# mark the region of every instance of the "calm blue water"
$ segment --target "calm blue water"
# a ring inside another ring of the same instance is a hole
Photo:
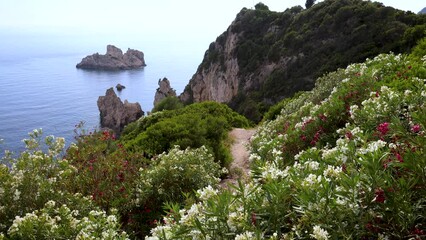
[[[107,89],[121,83],[127,87],[118,95],[124,102],[125,98],[130,102],[139,102],[145,112],[152,110],[155,91],[158,86],[158,79],[167,77],[179,95],[201,62],[204,52],[208,46],[205,42],[197,44],[181,41],[170,41],[140,38],[79,36],[59,36],[28,34],[0,34],[0,139],[4,139],[0,146],[0,157],[6,149],[16,152],[22,151],[24,146],[21,140],[28,137],[27,133],[37,128],[42,128],[45,136],[50,135],[65,137],[68,145],[73,139],[74,126],[81,121],[85,121],[85,128],[91,130],[99,126],[99,114],[96,102],[99,96],[104,95]],[[97,52],[105,54],[107,44],[113,44],[125,51],[128,47],[144,51],[147,65],[144,69],[114,72],[80,70],[74,67],[84,56]]]

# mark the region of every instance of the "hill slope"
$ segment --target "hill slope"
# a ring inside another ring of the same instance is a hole
[[[234,186],[231,190],[216,191],[210,186],[198,191],[198,201],[192,205],[180,210],[178,206],[173,207],[161,225],[150,231],[153,239],[306,239],[423,239],[426,235],[426,137],[426,38],[410,57],[403,54],[381,54],[360,64],[353,64],[318,79],[315,88],[285,102],[282,106],[281,112],[275,120],[263,122],[257,129],[257,133],[251,139],[250,159],[251,163],[251,178],[247,183]]]
[[[306,10],[300,7],[294,7],[283,12],[273,12],[263,5],[258,3],[256,10],[242,9],[228,29],[212,43],[206,53],[203,61],[180,97],[186,102],[196,102],[210,100],[227,103],[234,109],[255,121],[259,121],[263,112],[271,105],[286,97],[292,96],[296,91],[312,89],[316,78],[326,73],[355,62],[362,62],[368,57],[373,57],[380,53],[395,52],[407,52],[423,34],[426,27],[426,16],[418,15],[386,7],[379,3],[357,0],[326,0]]]

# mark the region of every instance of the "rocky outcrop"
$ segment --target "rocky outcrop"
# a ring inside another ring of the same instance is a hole
[[[118,98],[114,91],[112,87],[106,91],[106,96],[99,96],[97,103],[100,113],[100,119],[101,127],[106,128],[112,129],[117,135],[123,130],[124,126],[130,123],[135,121],[144,115],[144,114],[139,103],[129,103],[126,99],[123,103],[119,97]]]
[[[211,43],[209,50],[206,53],[202,64],[192,78],[187,87],[180,97],[183,102],[197,102],[206,101],[229,102],[238,92],[240,82],[238,77],[239,69],[238,61],[237,57],[232,54],[238,42],[238,35],[232,32],[230,27],[227,32],[224,33],[226,40],[224,46],[218,42]],[[214,52],[221,53],[223,61],[209,63],[210,58],[208,56]]]
[[[143,52],[137,50],[129,49],[123,54],[122,50],[112,45],[108,45],[106,54],[102,55],[98,53],[83,58],[81,62],[76,65],[77,68],[87,69],[104,70],[119,70],[134,69],[146,66]]]
[[[163,99],[167,97],[174,96],[176,96],[176,91],[171,87],[170,82],[167,78],[163,78],[162,81],[160,78],[158,82],[159,88],[158,87],[155,94],[154,103],[154,107],[158,103]]]
[[[116,85],[117,92],[118,91],[120,91],[126,88],[125,86],[119,83],[119,84]]]

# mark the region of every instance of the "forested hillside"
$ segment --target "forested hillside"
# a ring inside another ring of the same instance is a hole
[[[264,113],[270,106],[286,97],[291,97],[298,91],[312,89],[317,78],[328,72],[334,71],[351,63],[362,62],[369,57],[373,57],[380,53],[387,53],[391,51],[397,53],[408,52],[415,43],[425,35],[426,25],[426,16],[403,11],[375,2],[356,0],[326,0],[306,9],[294,7],[282,12],[269,11],[268,7],[260,3],[253,10],[243,8],[229,28],[212,43],[206,52],[204,59],[180,98],[187,102],[211,100],[228,103],[233,109],[255,121],[259,121]]]

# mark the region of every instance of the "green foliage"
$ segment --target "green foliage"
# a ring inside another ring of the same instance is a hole
[[[315,1],[316,0],[307,0],[305,4],[306,9],[308,9],[314,5]]]
[[[155,105],[152,111],[152,113],[158,112],[164,110],[174,110],[179,109],[184,107],[184,105],[177,97],[173,96],[170,96],[165,98]]]
[[[255,7],[256,10],[267,11],[269,11],[269,7],[261,2],[260,2],[256,4]]]
[[[203,146],[197,149],[193,149],[180,150],[180,146],[176,146],[168,152],[170,153],[159,155],[150,166],[139,171],[139,177],[137,181],[137,205],[143,205],[152,203],[156,206],[161,206],[160,202],[178,202],[182,203],[186,199],[184,195],[193,194],[193,190],[203,188],[209,185],[215,185],[219,182],[221,173],[220,165],[215,162],[212,154]]]
[[[411,53],[411,56],[416,58],[419,59],[423,58],[425,56],[426,50],[426,38],[422,38],[418,43],[416,47],[414,47]]]
[[[139,121],[128,126],[124,131],[121,137],[121,141],[125,147],[134,151],[144,152],[148,156],[154,156],[166,152],[174,146],[179,145],[182,149],[191,148],[198,148],[204,145],[212,151],[216,161],[223,166],[227,166],[231,160],[228,151],[224,145],[223,140],[227,138],[228,131],[233,127],[247,127],[251,125],[248,120],[234,112],[228,107],[222,104],[211,102],[205,102],[190,105],[184,108],[171,111],[166,111],[158,112],[144,118]]]
[[[252,179],[246,184],[239,184],[232,189],[219,192],[209,188],[198,191],[198,201],[184,210],[173,209],[165,222],[152,230],[152,237],[162,239],[187,239],[202,238],[225,239],[388,239],[424,238],[426,230],[426,187],[426,137],[426,111],[425,58],[404,55],[382,54],[361,64],[352,64],[345,69],[326,75],[318,80],[314,89],[281,103],[281,112],[273,121],[266,121],[259,126],[257,134],[252,138],[250,160],[252,164]]]

